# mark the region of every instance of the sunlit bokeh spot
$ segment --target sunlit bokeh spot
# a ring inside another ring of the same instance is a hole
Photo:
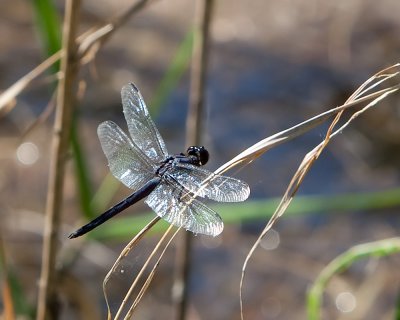
[[[23,164],[28,166],[32,165],[38,161],[39,157],[39,151],[37,147],[34,143],[30,142],[24,142],[17,148],[16,155],[18,161]]]
[[[270,229],[262,240],[260,244],[262,248],[263,248],[266,250],[273,250],[277,248],[279,246],[280,242],[280,236],[278,232],[272,229]]]
[[[356,307],[356,299],[354,295],[352,293],[348,292],[343,292],[339,294],[338,294],[336,298],[336,306],[338,310],[344,313],[348,313],[353,311]]]

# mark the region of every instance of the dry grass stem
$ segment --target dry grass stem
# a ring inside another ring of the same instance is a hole
[[[192,53],[191,72],[190,87],[189,108],[186,123],[186,145],[197,145],[201,144],[201,137],[204,108],[204,96],[206,81],[208,59],[210,26],[212,18],[212,13],[214,4],[214,0],[198,0],[196,3],[193,50]]]
[[[288,207],[309,170],[332,138],[343,131],[354,119],[389,95],[399,90],[399,85],[388,88],[369,95],[367,100],[374,99],[359,111],[353,113],[347,121],[340,127],[334,131],[335,127],[343,114],[344,110],[356,104],[360,103],[360,100],[364,101],[367,96],[361,97],[384,82],[398,75],[398,71],[399,63],[379,72],[370,78],[353,93],[343,106],[331,110],[327,113],[316,117],[298,126],[292,128],[284,131],[284,135],[278,133],[274,139],[265,139],[266,143],[255,147],[254,146],[246,150],[247,152],[243,158],[247,163],[253,160],[253,157],[258,157],[267,150],[274,146],[297,136],[299,131],[308,130],[315,127],[315,119],[318,123],[322,118],[326,119],[326,115],[333,111],[333,114],[337,113],[329,127],[323,141],[309,152],[307,153],[293,177],[286,191],[274,213],[250,250],[243,264],[239,292],[241,319],[244,319],[243,306],[243,299],[242,292],[246,268],[251,257],[263,238],[277,220],[278,218],[282,216]],[[252,150],[253,154],[248,151]],[[235,163],[240,163],[240,160]]]
[[[42,112],[35,120],[23,133],[21,137],[22,140],[28,136],[33,130],[45,122],[50,116],[54,110],[56,105],[56,91],[55,91],[52,96],[50,100],[45,108]]]
[[[103,290],[108,309],[108,319],[120,319],[125,309],[126,309],[134,291],[137,287],[139,283],[145,275],[145,273],[150,263],[155,257],[157,253],[161,250],[158,257],[154,263],[150,272],[145,279],[134,299],[130,304],[124,319],[130,319],[134,310],[140,301],[147,289],[164,254],[166,250],[180,229],[177,229],[166,242],[168,236],[173,228],[172,224],[163,235],[151,252],[132,283],[123,300],[114,318],[112,316],[106,291],[107,283],[111,277],[116,271],[121,262],[138,243],[152,226],[161,218],[156,217],[137,235],[136,235],[124,249],[106,276],[103,283]]]
[[[10,87],[3,92],[0,96],[0,116],[4,116],[7,113],[12,110],[12,107],[8,107],[16,105],[12,103],[19,94],[29,86],[32,81],[42,74],[62,57],[62,51],[59,51],[47,59],[30,72],[23,77],[17,81]]]
[[[111,36],[121,26],[128,21],[131,16],[141,11],[148,4],[155,1],[147,0],[140,0],[131,5],[128,9],[126,9],[119,15],[111,19],[111,21],[103,26],[94,30],[94,31],[85,33],[83,36],[79,37],[78,41],[79,43],[78,54],[81,59],[82,63],[87,63],[94,59],[98,51],[102,46]]]
[[[69,0],[66,4],[66,9],[63,30],[63,42],[62,46],[64,54],[61,61],[61,69],[63,76],[58,85],[56,114],[54,126],[54,134],[52,140],[52,151],[46,209],[45,223],[42,256],[42,266],[39,287],[38,309],[37,316],[37,320],[54,319],[58,318],[58,309],[56,259],[58,248],[58,239],[60,224],[60,214],[62,206],[64,176],[66,157],[69,145],[73,111],[74,107],[74,92],[73,85],[77,76],[76,45],[75,41],[78,22],[80,4],[80,0]]]
[[[144,275],[147,268],[157,252],[160,248],[167,237],[171,231],[173,227],[171,224],[166,231],[153,249],[133,281],[118,310],[114,319],[117,320],[122,314],[124,309],[127,305],[128,301],[132,295],[133,291],[136,287],[139,282]],[[144,283],[141,287],[138,294],[136,296],[132,305],[130,309],[134,309],[134,308],[140,301],[152,278],[150,274],[146,279]],[[161,251],[164,252],[165,250]]]
[[[363,97],[358,97],[353,101],[344,104],[338,107],[329,110],[323,113],[290,128],[273,135],[262,140],[245,150],[213,172],[216,174],[222,174],[238,165],[247,165],[269,150],[285,142],[287,142],[309,131],[321,124],[334,115],[338,113],[367,101],[370,101],[388,93],[392,93],[400,88],[400,84],[389,88],[383,89],[365,96]],[[390,74],[391,78],[398,75],[396,74]]]
[[[157,216],[148,223],[125,247],[121,252],[119,256],[116,260],[104,279],[103,282],[103,291],[105,298],[108,310],[108,319],[111,319],[111,315],[110,308],[106,291],[107,284],[109,280],[112,275],[116,270],[120,264],[121,260],[129,254],[129,253],[152,227],[161,219]]]
[[[131,16],[141,11],[152,0],[142,0],[137,2],[127,9],[123,11],[123,13],[111,19],[111,21],[103,26],[91,31],[85,33],[77,38],[78,43],[77,54],[77,58],[80,62],[80,64],[86,64],[95,58],[96,54],[99,50],[119,27],[128,21]],[[0,118],[11,111],[16,104],[14,102],[17,96],[31,84],[31,82],[44,73],[48,69],[62,58],[62,49],[48,58],[43,62],[0,94]]]
[[[155,274],[156,270],[159,265],[161,260],[165,253],[167,249],[170,245],[172,241],[181,229],[179,228],[175,230],[175,231],[168,241],[165,245],[159,256],[153,266],[148,277],[147,277],[145,282],[140,290],[139,294],[138,294],[130,308],[125,318],[123,319],[131,319],[134,309],[136,308],[144,294],[148,288]],[[173,226],[170,226],[167,231],[164,235],[165,236],[169,230],[172,230]]]
[[[197,0],[196,4],[194,20],[194,39],[191,66],[189,102],[189,108],[186,123],[186,145],[201,145],[201,137],[204,108],[206,80],[210,35],[209,37],[214,5],[214,0]],[[183,288],[174,297],[174,301],[176,305],[176,319],[185,319],[188,302],[188,282],[191,266],[191,259],[193,236],[190,232],[181,233],[181,239],[179,239],[176,257],[177,265],[174,278],[174,287]]]

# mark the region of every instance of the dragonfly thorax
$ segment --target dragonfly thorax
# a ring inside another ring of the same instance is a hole
[[[180,153],[181,154],[172,155],[168,156],[164,161],[160,163],[158,168],[156,169],[155,174],[161,178],[171,167],[179,166],[179,164],[190,164],[196,166],[201,166],[207,163],[209,158],[209,154],[207,150],[202,146],[192,146],[187,149],[186,154]]]

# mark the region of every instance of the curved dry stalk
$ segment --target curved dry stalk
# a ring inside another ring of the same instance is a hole
[[[119,319],[119,318],[127,304],[128,300],[132,294],[133,291],[141,279],[147,267],[150,263],[152,259],[161,246],[173,227],[171,224],[153,249],[149,256],[146,260],[138,274],[132,284],[124,298],[118,310],[114,319],[115,320]],[[141,288],[139,293],[135,299],[133,305],[136,306],[140,300],[149,284],[152,278],[151,274],[147,278]],[[164,252],[170,242],[167,242],[167,245],[162,252]],[[160,259],[161,259],[163,254],[161,254]],[[169,240],[171,241],[173,237]]]
[[[135,309],[140,301],[151,282],[155,274],[155,272],[162,258],[172,241],[180,230],[180,228],[178,228],[171,237],[166,244],[159,257],[153,267],[150,273],[142,287],[138,295],[128,311],[127,316],[123,319],[129,319],[132,317],[134,309]],[[172,230],[172,225],[167,231],[166,234],[171,228]]]
[[[346,110],[356,106],[363,102],[373,100],[369,104],[360,111],[356,112],[345,124],[332,135],[333,137],[342,130],[353,120],[367,109],[371,107],[389,95],[400,89],[400,84],[365,95],[365,93],[370,91],[378,85],[386,81],[399,75],[398,68],[400,64],[396,64],[379,72],[370,78],[359,87],[343,105],[329,110],[299,124],[264,139],[258,142],[230,160],[214,171],[215,175],[211,175],[205,180],[197,191],[191,194],[192,198],[196,198],[204,187],[218,175],[222,174],[238,165],[247,165],[270,149],[295,138],[313,129],[334,115],[342,114]],[[368,87],[366,86],[373,81],[380,78],[383,78]],[[338,120],[333,120],[333,123],[336,124]]]
[[[111,315],[109,303],[108,298],[106,291],[106,287],[109,280],[112,274],[114,273],[122,259],[128,255],[129,253],[152,227],[161,219],[157,216],[150,221],[131,241],[127,244],[120,254],[107,274],[103,281],[103,292],[107,306],[108,310],[108,319],[111,319]]]
[[[355,106],[363,102],[375,99],[387,93],[391,93],[399,89],[400,85],[396,85],[370,94],[366,96],[358,98],[353,101],[327,111],[288,129],[285,130],[266,138],[258,142],[242,152],[213,172],[216,174],[222,174],[238,165],[247,165],[262,155],[269,150],[285,142],[287,142],[309,131],[323,123],[334,115],[345,110]],[[390,76],[394,77],[395,75]]]
[[[123,258],[127,256],[131,250],[135,248],[138,243],[148,231],[152,228],[154,224],[160,220],[160,217],[155,217],[151,222],[142,229],[140,233],[135,236],[123,250],[106,276],[103,282],[103,290],[108,310],[108,320],[112,319],[117,320],[121,317],[131,298],[132,294],[138,285],[151,261],[156,255],[159,250],[162,249],[158,257],[146,278],[139,291],[126,313],[123,319],[130,319],[132,316],[135,309],[141,300],[149,286],[155,274],[157,268],[168,247],[169,247],[172,241],[180,230],[180,227],[173,233],[167,241],[166,240],[174,226],[171,224],[151,252],[132,283],[119,307],[114,319],[112,316],[108,299],[106,287],[110,278],[120,264]]]
[[[244,262],[240,281],[239,292],[241,320],[244,320],[243,307],[243,299],[242,292],[246,268],[251,257],[263,238],[280,216],[286,211],[307,173],[332,138],[343,131],[353,120],[370,108],[391,94],[399,90],[399,85],[385,89],[361,98],[365,93],[370,91],[377,86],[386,81],[398,75],[398,71],[394,71],[399,67],[399,63],[393,66],[379,72],[370,78],[354,92],[342,107],[332,109],[328,114],[332,111],[338,112],[328,129],[325,137],[323,141],[313,149],[307,153],[293,177],[288,187],[277,208],[265,227],[250,250]],[[374,99],[362,109],[354,113],[344,124],[334,131],[333,130],[343,113],[343,111],[349,107],[359,103],[362,98],[363,102],[367,98],[374,97]],[[282,142],[282,140],[277,140],[271,139],[276,145]],[[258,157],[260,152],[265,152],[263,148],[256,151]],[[307,126],[305,129],[309,130],[309,121],[304,122]],[[314,120],[321,118],[318,116],[313,118]],[[375,83],[372,81],[382,78]],[[294,132],[297,133],[298,125],[296,128]],[[271,146],[267,144],[267,150]],[[371,82],[373,84],[368,86]],[[274,136],[281,136],[279,134]]]

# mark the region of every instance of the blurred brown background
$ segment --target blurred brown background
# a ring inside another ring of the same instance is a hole
[[[214,169],[257,141],[344,102],[357,87],[378,70],[398,62],[400,45],[400,1],[384,1],[231,1],[216,1],[212,25],[212,39],[206,96],[206,116],[203,140],[212,155],[208,168]],[[400,224],[397,208],[383,211],[322,213],[298,217],[284,216],[252,259],[246,274],[244,290],[245,315],[247,319],[306,319],[305,296],[308,287],[327,263],[354,244],[397,236]],[[80,77],[86,81],[86,93],[78,108],[80,119],[79,132],[92,184],[96,188],[109,171],[96,134],[97,124],[108,119],[116,121],[125,129],[119,94],[123,85],[130,81],[136,82],[149,104],[178,47],[193,23],[194,2],[180,0],[154,2],[120,28],[100,51],[94,62],[82,69]],[[23,134],[45,108],[51,96],[50,88],[42,84],[31,87],[19,96],[15,108],[0,120],[0,206],[1,230],[8,262],[21,284],[29,302],[35,306],[40,265],[44,209],[46,200],[52,116],[22,139]],[[300,190],[300,194],[330,195],[354,192],[387,190],[399,186],[400,103],[398,94],[365,114],[331,144],[309,174]],[[239,225],[227,225],[223,234],[215,239],[196,237],[190,288],[189,319],[239,319],[239,279],[244,258],[268,219]],[[333,281],[325,296],[324,319],[392,319],[399,288],[398,255],[387,258],[366,260],[355,265]],[[3,0],[0,4],[0,87],[3,91],[45,59],[31,2]],[[311,133],[268,153],[238,173],[238,177],[248,182],[252,191],[250,201],[281,196],[304,154],[322,139],[326,128],[318,128]],[[92,319],[105,318],[106,311],[101,289],[102,279],[125,242],[89,243],[68,272],[86,291],[84,296],[93,307]],[[190,74],[186,72],[154,119],[171,153],[184,152],[184,133]],[[174,251],[171,249],[138,313],[137,319],[172,319],[174,314],[171,295]],[[61,239],[60,262],[72,245],[66,237],[81,216],[73,168],[71,163],[67,171],[63,217],[65,234]],[[130,1],[90,1],[83,1],[81,31],[100,25],[130,5]],[[72,281],[67,286],[61,319],[79,318],[67,295],[75,290]],[[148,209],[142,204],[128,209],[125,216]],[[113,201],[121,199],[130,192],[122,187]],[[63,2],[55,1],[62,18]],[[342,313],[340,299],[350,306]],[[148,238],[143,246],[154,244],[155,239]]]

